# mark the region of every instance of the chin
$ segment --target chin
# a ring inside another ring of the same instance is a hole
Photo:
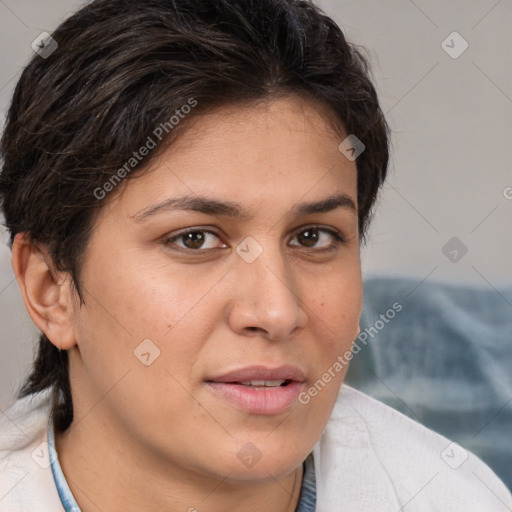
[[[310,452],[309,447],[300,447],[292,451],[290,444],[284,447],[282,441],[278,446],[263,439],[260,442],[256,441],[253,443],[249,441],[245,443],[238,443],[228,460],[224,459],[225,462],[224,471],[229,474],[229,478],[233,480],[250,482],[251,481],[264,482],[282,478],[296,470],[305,459]]]
[[[281,460],[268,460],[264,463],[262,459],[252,467],[248,468],[244,468],[242,464],[235,464],[225,469],[229,472],[229,479],[233,481],[252,483],[264,483],[281,479],[294,472],[300,465],[303,461],[294,457],[285,461]]]

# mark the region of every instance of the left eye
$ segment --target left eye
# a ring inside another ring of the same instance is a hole
[[[296,232],[294,236],[299,242],[298,244],[290,244],[291,246],[305,248],[324,249],[328,250],[342,243],[344,240],[340,234],[334,231],[328,229],[316,227],[308,227]],[[200,229],[190,229],[164,241],[167,245],[173,244],[184,249],[195,251],[202,249],[207,250],[222,247],[228,247],[224,244],[220,245],[215,245],[214,239],[221,240],[214,232]]]
[[[316,249],[329,249],[343,242],[341,235],[334,231],[328,229],[316,227],[307,227],[309,228],[302,229],[296,233],[295,237],[300,241],[301,247],[312,247]]]

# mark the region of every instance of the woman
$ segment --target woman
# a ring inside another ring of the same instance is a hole
[[[490,469],[472,455],[455,471],[440,456],[450,442],[342,383],[358,329],[363,295],[359,251],[388,162],[388,132],[364,59],[345,39],[339,28],[310,2],[291,0],[149,0],[96,0],[63,23],[39,48],[16,87],[1,145],[4,162],[0,183],[3,211],[11,237],[13,266],[28,313],[42,332],[35,367],[2,424],[0,511],[114,511],[123,510],[323,512],[339,510],[508,510],[512,497]]]

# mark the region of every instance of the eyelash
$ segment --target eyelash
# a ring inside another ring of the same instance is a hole
[[[314,252],[321,253],[326,253],[335,250],[341,245],[346,243],[345,237],[340,233],[330,229],[315,225],[311,225],[302,227],[295,231],[293,237],[295,237],[301,233],[310,229],[316,229],[320,232],[327,233],[332,236],[334,240],[332,244],[328,247],[320,249],[310,248],[306,246],[295,245],[294,247],[298,247],[304,249],[309,249]],[[218,234],[211,230],[192,227],[193,228],[188,228],[171,237],[164,240],[164,245],[168,246],[177,245],[173,242],[190,233],[194,233],[198,232],[211,234],[220,239]],[[177,246],[172,250],[184,251],[190,254],[196,253],[199,254],[212,251],[219,248],[207,249],[193,249]]]

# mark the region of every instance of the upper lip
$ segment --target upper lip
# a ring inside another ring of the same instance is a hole
[[[260,365],[247,367],[207,379],[210,382],[228,383],[241,382],[255,380],[275,381],[276,380],[289,380],[301,382],[305,381],[304,373],[298,368],[290,365],[286,365],[275,368],[270,368]]]

